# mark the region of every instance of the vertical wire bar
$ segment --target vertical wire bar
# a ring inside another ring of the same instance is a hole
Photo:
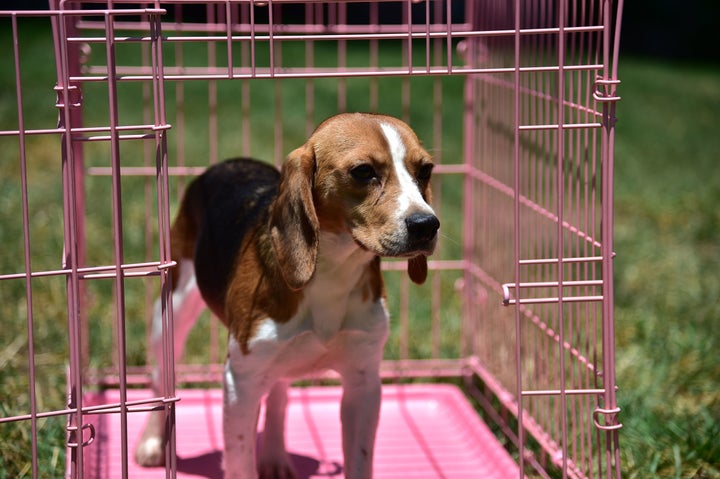
[[[588,231],[583,222],[582,198],[581,193],[584,180],[584,160],[581,147],[584,130],[577,130],[571,136],[572,144],[568,146],[574,157],[576,171],[570,176],[575,178],[574,184],[575,188],[574,192],[575,200],[571,202],[576,225],[584,231]],[[581,429],[579,429],[583,410],[581,397],[573,397],[570,404],[571,414],[569,425],[569,436],[572,447],[572,460],[580,470],[584,470],[584,443]],[[568,332],[572,346],[579,350],[582,336],[581,321],[583,310],[589,309],[587,304],[577,303],[574,307],[573,315],[569,324],[572,329]],[[569,44],[569,64],[582,64],[582,34],[578,35],[571,34]],[[572,72],[571,77],[574,81],[569,82],[573,91],[569,96],[575,105],[581,105],[583,101],[582,94],[582,72]],[[576,388],[583,387],[582,380],[584,365],[573,358],[571,366],[570,388]],[[568,20],[568,26],[572,27],[582,24],[582,12],[577,0],[572,0],[572,7],[570,11],[574,16]],[[578,257],[588,252],[579,236],[575,236],[574,250],[572,255]],[[587,269],[587,264],[577,264],[574,268],[576,278],[587,279],[582,273]],[[573,117],[570,122],[581,122],[587,115],[582,114],[576,107],[572,107]],[[584,288],[583,294],[590,293],[589,288]]]
[[[108,77],[108,93],[110,134],[112,198],[113,245],[115,266],[115,282],[116,326],[118,346],[118,359],[120,399],[121,451],[123,460],[121,465],[122,477],[128,477],[128,466],[127,377],[125,323],[125,299],[124,276],[122,265],[124,260],[122,212],[122,193],[120,164],[118,99],[116,65],[116,53],[113,15],[106,11],[105,18],[107,71]]]
[[[155,135],[156,159],[156,182],[158,221],[158,239],[161,264],[167,264],[172,260],[170,244],[170,201],[167,148],[167,137],[165,128],[167,124],[163,67],[161,19],[158,15],[153,15],[151,25],[151,44],[152,54],[154,123],[158,129]],[[164,357],[157,360],[163,361],[162,368],[166,376],[161,379],[165,397],[175,397],[174,329],[171,292],[171,271],[163,267],[160,274],[161,288],[161,307]],[[165,446],[166,468],[166,478],[174,479],[177,468],[175,416],[175,404],[166,405],[168,432]]]
[[[152,261],[155,245],[155,241],[153,233],[153,208],[151,199],[153,184],[152,178],[148,176],[144,180],[145,224],[145,261]],[[145,309],[146,313],[145,344],[147,345],[151,344],[152,338],[152,315],[155,294],[153,290],[151,282],[147,282],[145,290]],[[143,123],[148,124],[152,121],[150,109],[153,91],[151,87],[147,82],[143,82],[142,87],[143,109]],[[143,166],[150,167],[153,163],[154,159],[154,155],[152,151],[152,145],[148,142],[143,142]],[[146,43],[141,43],[141,65],[144,67],[150,64],[150,46]],[[152,360],[151,348],[146,348],[145,359],[145,364],[151,364]],[[148,20],[152,28],[152,18],[148,16]]]
[[[255,32],[256,28],[255,21],[255,1],[253,0],[248,7],[249,13],[250,35],[250,63],[251,77],[255,78],[256,74],[256,36]]]
[[[371,76],[370,79],[370,102],[369,100],[370,111],[377,111],[379,103],[379,93],[378,80],[376,76]],[[376,70],[379,68],[379,41],[374,38],[370,40],[370,68]],[[379,6],[377,2],[370,3],[369,17],[371,25],[375,26],[378,25],[379,19]]]
[[[305,82],[305,129],[306,137],[310,137],[314,128],[315,108],[315,81],[311,78],[307,78]],[[314,66],[314,41],[308,39],[305,43],[305,68],[311,68]],[[313,3],[305,4],[305,25],[313,25],[315,22],[315,13],[316,5]]]
[[[430,5],[430,0],[425,0],[425,70],[426,74],[429,74],[431,69],[431,54],[432,50],[431,46],[430,27],[431,18]]]
[[[486,88],[486,84],[473,75],[466,75],[464,82],[464,109],[463,113],[464,135],[463,141],[464,159],[467,173],[463,176],[463,257],[465,261],[463,273],[464,293],[464,318],[461,333],[470,340],[461,342],[460,357],[477,356],[488,349],[482,347],[482,342],[487,340],[484,331],[478,333],[479,306],[474,299],[475,280],[470,271],[470,266],[477,263],[478,249],[484,246],[476,243],[484,239],[488,231],[481,227],[480,240],[476,232],[478,228],[478,217],[483,218],[487,215],[477,213],[482,207],[478,205],[476,186],[478,182],[468,172],[481,169],[483,165],[479,164],[483,155],[476,152],[487,147],[486,139],[478,135],[478,129],[485,133],[484,124],[478,125],[477,121],[482,121],[478,113],[478,96],[483,99],[487,96],[482,93],[478,94],[479,87]],[[478,39],[466,39],[465,64],[474,67],[478,60],[476,51]],[[473,2],[466,6],[465,15],[465,22],[471,22],[474,29],[479,27]],[[480,194],[485,195],[487,189],[482,187]],[[487,205],[487,201],[482,201],[479,205]],[[482,116],[487,113],[483,109]]]
[[[596,150],[596,131],[585,131],[586,167],[586,183],[584,196],[585,206],[585,216],[587,224],[587,231],[590,231],[593,238],[597,238],[595,224],[595,212],[596,170],[595,166]],[[595,477],[594,463],[593,428],[590,419],[592,412],[591,397],[587,394],[583,399],[583,437],[585,464],[591,479]],[[584,354],[595,365],[592,353],[596,341],[595,336],[595,326],[597,311],[597,305],[588,305],[583,325],[586,335]],[[595,51],[593,41],[595,34],[590,33],[583,36],[585,48],[580,49],[587,63],[593,62]],[[583,105],[592,109],[592,74],[588,71],[585,75],[585,97]],[[582,17],[587,19],[587,24],[591,25],[595,23],[595,4],[594,0],[590,2],[581,2],[585,11]],[[593,380],[590,368],[585,367],[584,383],[585,387],[592,387]],[[597,279],[596,265],[588,265],[587,269],[591,275],[591,279]],[[586,245],[586,254],[592,254],[596,252]],[[587,118],[591,117],[592,113],[586,113]]]
[[[184,94],[185,90],[185,82],[179,81],[175,83],[175,99],[176,155],[175,161],[177,166],[182,168],[186,165],[185,144],[185,98]],[[175,65],[182,69],[184,65],[184,42],[176,42],[174,46],[175,48]],[[186,179],[183,175],[180,175],[177,182],[177,187],[178,200],[181,196],[185,189]],[[175,13],[175,21],[182,24],[182,4],[178,4]]]
[[[407,0],[403,5],[403,22],[405,23],[407,30],[407,40],[402,43],[406,46],[405,53],[404,51],[407,61],[407,71],[408,75],[412,73],[413,63],[412,33],[412,9],[411,0]]]
[[[434,271],[432,278],[431,307],[432,349],[432,358],[439,358],[440,351],[441,317],[440,313],[441,301],[441,277],[440,272]],[[433,154],[435,162],[439,164],[443,163],[442,150],[442,80],[436,76],[433,80]],[[437,178],[433,184],[434,204],[442,206],[442,183]],[[437,66],[442,64],[442,43],[437,39],[434,43],[434,62]],[[435,1],[435,18],[442,18],[442,3]],[[429,2],[426,12],[426,32],[430,30]],[[443,242],[439,241],[435,254],[442,258],[442,250]],[[427,46],[428,56],[431,50],[429,42]]]
[[[273,79],[274,91],[274,145],[275,149],[274,154],[274,161],[276,165],[282,164],[284,151],[283,140],[283,126],[282,122],[283,114],[283,99],[282,90],[283,80],[279,78]],[[274,42],[272,32],[270,35],[271,78],[274,77],[274,71],[276,67],[282,67],[282,42]],[[269,10],[269,31],[273,32],[275,28],[274,18],[281,19],[280,5],[274,6],[271,1],[267,6]]]
[[[66,444],[71,449],[68,469],[70,477],[80,477],[84,470],[84,456],[82,447],[71,447],[73,443],[78,444],[77,432],[83,423],[82,399],[82,337],[80,313],[80,289],[78,269],[81,260],[78,236],[82,223],[77,213],[83,209],[82,194],[78,187],[82,178],[75,173],[81,167],[82,157],[80,152],[76,155],[71,135],[76,117],[71,114],[70,79],[70,46],[67,41],[72,18],[58,15],[51,18],[55,40],[54,41],[58,86],[62,100],[62,107],[59,113],[58,127],[65,130],[61,136],[62,147],[61,151],[62,161],[64,232],[63,255],[63,268],[70,271],[66,278],[68,321],[69,362],[68,385],[68,408],[75,411],[68,415]],[[58,6],[52,0],[51,7]]]
[[[337,91],[338,101],[338,105],[337,107],[339,112],[345,112],[347,109],[347,80],[343,77],[337,79],[338,85]],[[344,38],[338,40],[338,69],[342,72],[347,71],[347,40]],[[341,3],[337,5],[337,16],[336,23],[343,32],[347,31],[347,3]]]
[[[208,81],[208,117],[209,165],[219,163],[218,146],[219,142],[218,137],[218,82],[212,79]],[[225,9],[221,10],[219,4],[217,7],[217,18],[215,8],[208,7],[209,11],[208,17],[214,23],[225,22],[225,29],[228,36],[228,51],[231,52],[231,44],[232,28],[231,24],[232,14],[230,10],[230,3],[227,1]],[[218,353],[218,327],[219,321],[210,321],[208,328],[209,330],[209,351],[208,364],[216,364],[220,361]],[[217,67],[217,51],[214,42],[208,42],[208,62],[211,67]],[[232,69],[229,65],[229,71],[232,77]],[[231,58],[227,61],[231,62]]]
[[[526,188],[526,195],[535,196],[541,201],[543,191],[542,186],[538,180],[539,156],[543,145],[541,132],[528,132],[523,134],[529,144],[538,144],[537,152],[530,148],[521,152],[521,162],[520,171],[523,176],[519,181],[520,188]],[[524,90],[516,94],[520,96],[520,115],[517,122],[522,124],[537,123],[541,105],[533,89],[538,87],[538,73],[528,73],[521,76],[520,88]],[[543,352],[545,345],[545,338],[538,334],[533,326],[526,330],[522,341],[528,361],[535,361]],[[538,46],[539,38],[535,37],[521,38],[524,58],[520,59],[531,64],[542,64],[538,60]],[[544,365],[532,369],[524,377],[524,388],[534,388],[543,383],[549,371]],[[528,241],[526,245],[520,247],[521,254],[528,257],[537,257],[542,249],[544,238],[541,233],[537,239]],[[534,399],[527,399],[524,408],[530,417],[536,417],[541,425],[544,420],[543,403]],[[537,26],[542,13],[541,9],[536,5],[526,6],[521,15],[531,28]],[[541,232],[542,228],[537,215],[529,211],[521,221],[521,227]],[[534,271],[529,269],[529,276],[528,280],[534,279]],[[527,313],[521,311],[523,316],[528,317]]]
[[[407,41],[403,42],[404,49],[403,56],[407,62],[407,74],[402,77],[401,95],[402,113],[402,118],[406,123],[410,123],[410,95],[411,85],[410,81],[413,63],[412,60],[412,16],[410,0],[408,0],[403,4],[402,15],[402,20],[405,24],[408,31]]]
[[[447,70],[448,74],[453,73],[453,49],[452,42],[453,38],[452,35],[453,31],[452,24],[452,0],[446,0],[446,43],[447,65]],[[472,1],[470,4],[465,6],[466,9],[472,9]]]
[[[409,318],[409,278],[402,274],[400,282],[400,301],[401,345],[401,359],[409,359],[409,337],[410,333]],[[401,98],[402,120],[410,124],[410,85],[409,76],[403,76],[401,86]],[[410,36],[411,26],[410,6],[409,2],[403,4],[403,22],[407,25]],[[408,69],[412,68],[410,39],[408,43],[404,43],[407,55]]]
[[[247,157],[251,155],[251,129],[250,114],[251,100],[250,81],[247,79],[241,79],[241,108],[242,148],[242,154]],[[243,24],[247,21],[250,25],[250,29],[251,41],[249,46],[247,42],[241,42],[241,64],[243,67],[249,64],[253,75],[254,75],[254,43],[252,39],[254,34],[254,21],[252,13],[253,5],[240,5],[240,23]]]
[[[601,171],[602,165],[598,165],[598,132],[594,129],[591,133],[591,160],[592,178],[595,178],[590,194],[592,234],[593,238],[598,238],[598,215],[598,205],[602,210],[601,195],[603,180]],[[594,387],[598,388],[598,376],[597,372],[599,367],[597,356],[598,340],[598,308],[593,308],[592,318],[588,320],[591,334],[587,357],[592,359],[592,363],[595,368],[589,380]],[[601,431],[594,427],[589,429],[588,434],[591,447],[589,462],[591,470],[597,461],[598,478],[602,475]],[[602,33],[590,34],[589,43],[589,50],[594,56],[589,60],[597,63],[601,61]],[[602,16],[602,8],[596,1],[592,0],[592,4],[590,8],[590,13],[593,17],[593,23],[600,23]],[[593,79],[588,72],[588,106],[595,106],[591,103],[592,95],[590,91]],[[604,270],[601,266],[600,277],[604,278]],[[597,268],[594,268],[594,278],[598,276]],[[592,407],[588,397],[588,410]],[[591,445],[594,436],[596,447]],[[603,286],[603,296],[606,297],[605,289]],[[600,313],[602,318],[603,311],[601,306]],[[601,249],[600,255],[604,254]],[[588,423],[592,422],[588,418]]]
[[[218,101],[217,80],[210,79],[208,82],[208,128],[209,164],[215,164],[218,160],[218,153],[217,149],[218,141],[218,134],[217,115]],[[217,68],[217,51],[215,42],[207,42],[208,48],[208,62],[210,67]],[[208,4],[208,18],[212,24],[224,20],[216,17],[215,5]],[[228,15],[225,19],[227,26],[230,18]],[[228,24],[226,30],[230,28]]]
[[[575,136],[575,153],[578,172],[575,207],[578,226],[585,231],[590,231],[588,222],[587,207],[587,157],[585,153],[587,133],[586,129],[577,132]],[[573,459],[580,469],[588,473],[592,478],[592,471],[587,465],[587,447],[585,433],[586,424],[584,419],[588,414],[586,406],[587,397],[583,396],[572,399],[575,413],[572,419],[572,427],[571,440],[574,445],[574,455]],[[576,348],[584,354],[583,342],[589,333],[583,326],[583,318],[588,318],[592,306],[588,304],[578,304],[575,312]],[[586,62],[585,49],[585,33],[573,36],[571,62],[582,64]],[[576,105],[585,105],[586,91],[583,80],[588,75],[584,72],[575,72]],[[573,0],[574,17],[572,26],[583,25],[586,19],[586,3]],[[576,368],[573,380],[575,384],[571,387],[588,387],[585,380],[587,366],[576,360],[575,364]],[[587,243],[576,237],[576,256],[588,256],[590,252]],[[589,279],[589,265],[577,265],[576,270],[577,276],[584,279]],[[576,110],[575,114],[578,122],[590,120],[588,113]],[[589,294],[591,289],[585,287],[581,294]]]
[[[218,135],[219,128],[217,107],[218,105],[218,88],[217,81],[212,80],[214,100],[214,111],[211,116],[212,126],[209,133],[210,139],[210,157],[211,165],[220,162],[218,151],[219,140]],[[227,58],[229,78],[234,80],[233,51],[233,44],[232,39],[233,27],[233,10],[231,7],[231,2],[226,2],[224,13],[224,20],[226,24],[227,40],[226,44],[227,52]],[[219,321],[210,321],[209,328],[209,353],[208,364],[217,364],[220,362],[219,351]]]
[[[558,122],[557,137],[557,166],[556,177],[557,201],[556,205],[558,218],[556,231],[557,239],[557,270],[558,284],[564,284],[565,270],[562,262],[565,246],[563,225],[565,214],[565,181],[564,177],[565,161],[565,108],[564,104],[566,83],[565,78],[565,71],[566,37],[565,30],[566,0],[559,0],[557,16],[558,27],[557,48],[558,75],[557,90],[558,99],[557,106],[557,118]],[[566,478],[568,474],[568,435],[566,381],[565,327],[564,292],[562,287],[557,287],[558,304],[557,306],[559,339],[558,344],[560,391],[560,423],[562,438],[562,477]]]
[[[275,50],[274,32],[275,28],[274,18],[275,8],[274,10],[273,0],[268,0],[266,6],[268,10],[268,30],[269,52],[269,60],[270,64],[269,67],[270,78],[274,78],[275,76],[276,65]]]
[[[613,248],[613,226],[614,216],[613,193],[614,168],[613,159],[614,152],[615,118],[616,101],[608,101],[603,106],[603,142],[602,161],[603,165],[602,230],[604,295],[603,308],[603,353],[604,409],[617,410],[615,388],[614,327],[614,315],[613,306],[614,294],[612,252]],[[604,78],[612,80],[617,80],[620,31],[623,6],[623,0],[618,0],[614,16],[613,13],[613,1],[606,0],[604,4]],[[621,473],[618,438],[620,432],[616,429],[606,431],[606,458],[608,477],[612,477],[612,469],[614,469],[615,477],[620,479]],[[616,424],[616,417],[612,416],[607,418],[612,424]],[[609,95],[615,96],[615,87],[610,87]],[[615,23],[613,32],[613,19]]]
[[[11,17],[13,41],[13,51],[17,104],[18,134],[21,176],[21,189],[23,236],[23,251],[25,274],[27,339],[28,351],[28,370],[29,376],[28,393],[30,405],[31,454],[32,458],[31,468],[33,477],[39,477],[38,462],[38,452],[37,401],[35,383],[34,313],[33,308],[33,296],[31,272],[32,272],[29,218],[29,208],[27,170],[27,159],[23,99],[19,45],[19,34],[17,20],[17,15],[13,13]]]
[[[513,212],[514,234],[513,248],[514,264],[515,290],[519,292],[521,251],[520,238],[520,214],[521,160],[520,155],[521,149],[520,135],[521,113],[520,102],[521,80],[520,73],[522,48],[520,32],[521,26],[521,0],[514,0],[514,128],[514,156],[513,160],[514,170],[513,181],[514,193]],[[518,411],[518,433],[517,431],[519,453],[518,457],[519,469],[518,478],[523,478],[525,463],[525,455],[524,404],[522,392],[523,388],[522,369],[522,339],[523,339],[520,309],[519,305],[514,308],[516,338],[515,343],[516,381],[516,399]]]
[[[274,92],[274,153],[273,157],[275,166],[279,166],[283,163],[284,155],[283,120],[283,103],[282,88],[283,80],[278,78],[273,80]]]
[[[232,36],[233,32],[232,23],[233,16],[232,15],[231,2],[227,1],[225,5],[226,38],[226,46],[227,50],[226,54],[227,64],[228,78],[233,80],[234,76],[233,47]]]

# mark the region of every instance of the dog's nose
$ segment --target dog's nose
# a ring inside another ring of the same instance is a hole
[[[414,213],[407,217],[405,220],[410,240],[415,243],[430,241],[434,238],[440,226],[440,222],[436,216],[432,214],[422,213]]]

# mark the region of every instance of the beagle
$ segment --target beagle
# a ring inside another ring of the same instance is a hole
[[[429,203],[432,159],[409,126],[397,119],[383,115],[352,113],[337,115],[323,122],[304,145],[289,154],[281,171],[252,159],[233,159],[211,167],[189,185],[171,229],[171,250],[178,267],[173,276],[172,306],[174,311],[175,359],[181,355],[186,336],[205,305],[226,325],[230,334],[224,373],[224,466],[226,478],[288,478],[294,476],[283,438],[288,381],[319,369],[334,369],[342,378],[341,415],[345,478],[372,478],[373,451],[381,398],[380,364],[388,330],[388,314],[379,257],[407,257],[409,277],[417,284],[426,281],[428,256],[434,252],[440,223]],[[147,466],[164,464],[165,425],[162,411],[152,413],[135,453],[137,463]],[[158,359],[162,350],[160,305],[156,305],[153,327],[153,349]],[[266,419],[259,451],[256,455],[256,432],[260,403],[266,395]],[[154,369],[153,384],[159,393],[160,365]]]

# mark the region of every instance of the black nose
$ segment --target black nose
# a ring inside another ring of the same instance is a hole
[[[440,223],[436,216],[432,214],[422,213],[414,213],[406,218],[405,221],[407,228],[410,241],[414,243],[425,242],[432,240],[435,236],[440,226]]]

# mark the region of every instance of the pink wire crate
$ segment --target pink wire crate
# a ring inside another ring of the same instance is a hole
[[[204,464],[219,478],[219,389],[226,334],[208,315],[191,335],[184,362],[172,364],[172,311],[166,312],[164,393],[154,398],[148,389],[147,325],[157,296],[169,300],[171,261],[168,228],[188,179],[226,157],[253,156],[278,164],[326,117],[341,111],[373,111],[397,116],[411,125],[435,159],[433,202],[442,223],[442,237],[425,286],[412,286],[402,273],[405,261],[384,261],[392,323],[383,369],[384,400],[377,450],[376,477],[525,477],[620,478],[619,409],[616,397],[613,314],[613,167],[615,114],[619,85],[617,62],[622,0],[397,0],[393,1],[185,0],[148,2],[51,0],[48,11],[2,11],[0,70],[15,90],[0,93],[1,105],[16,105],[16,114],[0,117],[0,148],[13,166],[0,175],[8,207],[0,213],[0,224],[17,237],[0,259],[0,292],[11,332],[0,340],[0,364],[11,365],[1,382],[0,436],[14,439],[13,473],[42,477],[186,477]],[[288,437],[301,477],[341,475],[335,375],[306,378],[292,389]],[[147,411],[164,409],[171,428],[167,468],[144,470],[134,464],[133,449]],[[38,37],[48,39],[45,65],[26,53]],[[58,376],[68,392],[56,391]]]

